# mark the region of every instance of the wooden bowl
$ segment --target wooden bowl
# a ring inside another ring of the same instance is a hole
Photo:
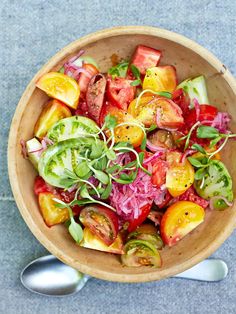
[[[100,31],[82,38],[65,47],[49,60],[35,76],[27,87],[17,107],[12,123],[9,137],[8,158],[9,173],[12,190],[19,209],[25,221],[36,238],[54,255],[67,264],[83,272],[95,277],[107,280],[125,282],[142,282],[162,279],[174,275],[187,269],[209,256],[224,242],[234,229],[236,218],[236,205],[222,212],[216,211],[207,211],[205,222],[171,249],[167,247],[162,251],[163,265],[161,269],[145,267],[137,268],[121,267],[120,258],[114,255],[79,247],[74,242],[64,226],[60,225],[48,228],[45,224],[39,211],[37,200],[33,191],[33,184],[36,173],[28,160],[22,158],[20,144],[20,139],[28,140],[33,137],[33,128],[45,102],[48,98],[45,93],[35,87],[35,82],[44,74],[50,71],[57,71],[67,59],[73,56],[81,49],[85,49],[87,54],[95,58],[103,72],[111,66],[111,55],[115,53],[122,58],[129,58],[136,45],[140,44],[155,47],[164,53],[160,64],[173,64],[177,69],[179,81],[189,77],[204,74],[207,80],[210,101],[220,109],[229,113],[232,117],[231,129],[236,132],[236,112],[235,108],[236,98],[236,84],[234,78],[223,64],[207,50],[185,37],[169,31],[145,26],[132,26],[130,27],[121,27]],[[231,173],[234,183],[234,189],[236,189],[236,162],[236,141],[231,141],[223,153],[223,159]]]

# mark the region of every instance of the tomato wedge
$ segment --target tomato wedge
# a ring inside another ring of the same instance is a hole
[[[131,232],[133,231],[145,221],[147,217],[150,212],[152,204],[147,204],[140,208],[140,215],[136,218],[130,221],[129,222],[128,231]]]
[[[115,240],[117,236],[118,232],[118,216],[111,210],[103,206],[94,205],[90,205],[83,208],[80,214],[79,218],[82,223],[85,227],[89,228],[91,232],[101,239],[106,245],[111,245]]]
[[[109,246],[104,243],[100,238],[93,233],[91,231],[89,228],[84,228],[83,233],[83,239],[79,246],[81,246],[85,248],[97,250],[115,254],[122,254],[124,253],[123,248],[123,243],[122,238],[120,234],[118,234],[114,242]]]
[[[37,138],[42,139],[45,137],[49,129],[58,121],[64,118],[69,117],[71,116],[71,112],[68,107],[61,102],[55,99],[52,100],[47,102],[45,107],[43,109],[35,125],[34,130],[34,134]]]
[[[150,89],[154,91],[167,91],[171,93],[176,89],[177,83],[176,69],[172,66],[158,66],[160,67],[155,67],[149,68],[146,72],[146,74],[143,81],[143,89]]]
[[[161,51],[157,50],[153,48],[147,47],[142,45],[138,45],[132,57],[130,64],[132,64],[136,66],[139,70],[142,75],[145,75],[147,69],[153,67],[157,66],[160,60],[161,56]]]
[[[78,84],[80,88],[80,92],[84,94],[86,93],[88,86],[90,81],[93,76],[99,73],[98,69],[92,64],[86,63],[84,64],[83,64],[82,68],[86,70],[87,73],[86,74],[82,72],[79,77],[78,82]]]
[[[134,99],[136,87],[130,85],[132,81],[124,78],[117,77],[113,79],[110,76],[107,81],[107,96],[110,102],[114,105],[121,109],[126,110],[127,110],[128,106],[133,99]]]
[[[51,226],[62,223],[68,220],[69,218],[68,208],[59,208],[55,206],[56,202],[53,200],[55,197],[60,199],[60,195],[54,196],[56,195],[50,192],[42,192],[44,193],[39,193],[38,198],[40,210],[47,226],[51,227]]]
[[[166,175],[168,167],[167,166],[167,162],[163,160],[159,159],[157,159],[153,165],[152,176],[152,184],[156,186],[157,188],[164,184],[165,184],[166,180]]]
[[[76,109],[78,105],[78,102],[80,94],[80,90],[79,86],[76,81],[72,78],[64,74],[57,72],[50,72],[45,74],[37,81],[36,86],[40,89],[47,93],[50,97],[57,99],[61,101],[70,107],[74,109]]]
[[[35,178],[34,185],[34,191],[35,195],[39,195],[40,193],[51,192],[53,193],[55,190],[53,187],[46,183],[44,179],[42,177],[38,176]]]
[[[209,121],[209,125],[211,124],[211,120],[212,122],[216,116],[218,112],[218,110],[216,107],[209,105],[201,104],[199,107],[200,111],[199,114],[198,121],[202,122],[203,121]],[[191,128],[191,126],[195,124],[197,121],[196,109],[194,108],[190,110],[188,115],[186,116],[185,121],[188,127]],[[207,123],[203,123],[206,124],[207,126]]]
[[[117,126],[114,131],[115,138],[115,142],[127,142],[131,143],[134,147],[136,147],[140,146],[144,136],[143,132],[141,128],[137,126],[133,126],[132,123],[140,124],[139,123],[139,121],[138,121],[125,111],[118,108],[109,104],[107,104],[102,111],[100,122],[101,124],[104,122],[105,116],[109,114],[117,118],[117,120],[118,124],[123,123],[128,123],[122,126]]]
[[[166,178],[166,186],[170,194],[174,197],[176,197],[182,194],[193,184],[194,180],[194,170],[192,166],[187,159],[183,162],[181,162],[181,160],[182,154],[177,151],[172,151],[167,154],[167,161],[169,166],[167,171]]]
[[[204,209],[200,206],[195,203],[188,201],[179,201],[170,206],[164,214],[161,221],[161,236],[163,240],[167,245],[172,246],[174,245],[181,239],[194,229],[200,224],[204,221],[205,213]]]

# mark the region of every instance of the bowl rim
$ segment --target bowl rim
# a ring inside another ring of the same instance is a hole
[[[147,35],[154,36],[172,41],[192,50],[199,55],[214,67],[219,74],[223,76],[235,95],[236,95],[236,81],[228,69],[208,50],[187,37],[171,31],[159,28],[148,26],[121,26],[100,30],[82,37],[72,42],[63,48],[53,56],[49,60],[35,75],[26,88],[16,108],[11,124],[8,141],[8,170],[11,188],[18,208],[24,220],[33,234],[40,243],[55,256],[65,263],[85,273],[98,278],[110,281],[123,282],[144,282],[163,279],[184,271],[210,256],[230,235],[235,227],[235,222],[231,221],[218,235],[214,242],[209,246],[204,247],[198,254],[169,269],[163,270],[158,269],[150,273],[128,274],[113,273],[105,270],[98,270],[86,265],[82,264],[70,257],[66,256],[64,252],[51,242],[37,226],[34,220],[27,214],[28,210],[24,202],[23,196],[21,194],[19,184],[15,179],[17,174],[16,163],[16,153],[19,148],[19,145],[16,140],[15,131],[19,127],[25,107],[29,100],[35,88],[35,83],[40,76],[47,72],[63,59],[72,54],[80,48],[86,45],[105,38],[123,35]]]

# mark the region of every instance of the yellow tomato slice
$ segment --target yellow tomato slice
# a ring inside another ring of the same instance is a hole
[[[166,178],[166,186],[170,194],[174,197],[176,197],[182,194],[193,184],[194,180],[194,169],[187,159],[186,158],[184,162],[181,162],[181,158],[182,154],[176,151],[172,151],[174,152],[169,152],[167,155],[167,160],[169,167],[167,171]]]
[[[132,123],[139,124],[141,123],[135,119],[135,118],[125,111],[113,106],[109,106],[106,111],[106,114],[109,114],[117,118],[117,123],[120,124],[124,123],[124,125],[115,127],[114,133],[115,137],[115,142],[127,142],[131,143],[134,147],[137,147],[141,145],[144,135],[144,134],[141,128],[137,126],[132,125]]]
[[[72,78],[64,74],[57,72],[49,72],[41,77],[36,84],[36,86],[45,92],[51,97],[60,100],[71,108],[76,109],[78,105],[78,102],[80,94],[80,90],[79,86],[76,81]]]
[[[203,222],[205,217],[205,212],[203,208],[197,204],[189,201],[178,201],[169,207],[162,217],[160,229],[161,233],[161,236],[166,245],[172,246],[181,239]]]
[[[107,252],[115,254],[123,254],[123,242],[120,234],[119,233],[115,241],[109,246],[105,244],[102,240],[91,232],[89,228],[84,228],[83,240],[82,241],[80,244],[80,246],[91,249]]]
[[[137,103],[137,99],[139,98],[134,99],[130,104],[128,108],[128,113],[129,113],[135,118],[146,126],[148,127],[156,123],[156,112],[157,108],[156,107],[155,102],[150,102],[156,97],[150,96],[142,96],[138,104]]]
[[[38,198],[40,210],[44,219],[45,223],[50,227],[56,224],[62,223],[68,220],[69,218],[68,208],[59,208],[55,206],[56,202],[52,199],[54,198],[58,198],[58,196],[56,196],[52,193],[48,192],[39,193],[39,194]]]
[[[147,69],[146,74],[143,81],[143,89],[150,89],[154,91],[167,91],[172,93],[176,88],[177,84],[176,71],[174,67],[172,66],[160,66],[158,67],[154,67]]]
[[[37,138],[42,139],[47,133],[50,128],[58,121],[64,118],[72,116],[71,115],[71,113],[68,107],[61,102],[55,99],[50,101],[49,101],[43,109],[35,125],[34,130],[34,134]]]

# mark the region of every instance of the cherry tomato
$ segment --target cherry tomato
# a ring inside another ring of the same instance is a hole
[[[44,220],[48,227],[58,224],[62,223],[69,219],[69,215],[68,210],[67,208],[59,208],[55,206],[56,202],[52,199],[55,198],[60,198],[59,196],[54,194],[50,192],[42,192],[44,193],[39,193],[38,198],[40,210],[44,219]]]
[[[152,179],[152,184],[156,186],[158,189],[161,185],[165,184],[166,180],[166,173],[168,168],[167,166],[167,162],[163,160],[159,159],[157,159],[153,165],[152,176],[151,181]]]
[[[103,123],[106,115],[109,114],[117,118],[117,122],[118,124],[122,123],[128,123],[123,126],[117,126],[114,131],[115,138],[115,142],[127,142],[131,143],[134,147],[136,147],[140,146],[144,136],[143,132],[141,128],[137,126],[133,126],[132,123],[134,123],[138,124],[140,123],[129,114],[125,111],[118,108],[109,104],[107,105],[106,105],[102,112],[100,121]],[[129,123],[131,123],[129,126],[128,122]],[[109,132],[107,132],[108,134],[109,136]]]
[[[163,130],[159,129],[161,130],[156,130],[152,132],[148,135],[148,139],[150,143],[156,146],[168,149],[172,149],[175,148],[175,144],[173,136],[171,132],[166,130]]]
[[[90,229],[86,227],[83,231],[83,239],[81,243],[80,242],[80,246],[91,249],[102,251],[115,254],[123,254],[123,243],[122,238],[120,234],[118,234],[114,242],[109,246],[104,243],[100,238],[93,233],[92,233]]]
[[[203,208],[195,203],[188,201],[178,201],[169,207],[162,217],[160,230],[161,232],[161,236],[163,240],[167,245],[172,246],[176,244],[176,242],[180,240],[204,221],[205,213]]]
[[[155,118],[156,107],[153,96],[142,96],[138,104],[137,103],[137,98],[133,100],[130,104],[128,108],[128,113],[129,113],[135,118],[141,122],[146,126],[148,127],[156,123]]]
[[[140,213],[139,217],[129,221],[128,231],[131,232],[133,231],[145,221],[147,217],[150,212],[152,204],[147,204],[140,208]]]
[[[78,102],[80,94],[80,90],[79,86],[76,81],[72,78],[64,74],[57,72],[50,72],[45,74],[37,81],[36,86],[45,92],[51,97],[57,99],[61,101],[70,107],[74,109],[76,109],[78,105]]]
[[[156,117],[156,123],[159,128],[163,129],[167,128],[168,129],[172,129],[174,130],[179,128],[183,126],[184,124],[184,120],[182,115],[182,111],[179,106],[175,104],[172,100],[160,97],[156,99],[155,103],[156,103],[157,112]]]
[[[200,110],[198,121],[209,121],[209,125],[211,120],[212,122],[216,116],[218,112],[217,108],[213,106],[209,105],[204,105],[204,104],[199,106]],[[197,120],[196,111],[194,107],[193,110],[192,108],[187,116],[186,115],[185,121],[189,128],[197,122]],[[206,124],[207,126],[207,123]]]
[[[79,218],[83,225],[88,228],[90,229],[90,231],[100,238],[106,245],[111,245],[115,240],[117,236],[118,232],[118,216],[111,210],[103,206],[94,205],[91,205],[84,207],[81,212]]]
[[[170,194],[174,197],[176,197],[182,194],[193,184],[194,180],[194,170],[192,166],[186,158],[184,162],[181,162],[181,158],[182,154],[176,151],[171,151],[173,152],[168,152],[167,157],[168,168],[166,176],[166,186]]]
[[[154,91],[166,91],[171,93],[176,89],[177,83],[176,71],[174,67],[172,66],[158,66],[160,67],[155,67],[149,68],[146,72],[146,74],[143,81],[143,89],[150,89]]]
[[[90,117],[97,122],[99,122],[101,112],[103,105],[105,93],[106,85],[106,79],[104,75],[100,73],[94,76],[93,76],[88,85],[87,91],[86,93],[86,97],[88,112]]]
[[[71,113],[68,107],[61,102],[55,99],[48,101],[42,111],[35,125],[34,130],[34,134],[37,138],[42,139],[45,137],[48,131],[52,126],[54,124],[58,121],[64,118],[72,116],[71,115]]]
[[[55,190],[56,191],[53,187],[46,183],[42,177],[38,176],[35,178],[34,185],[34,192],[37,196],[38,195],[41,193],[47,192],[51,192],[55,194]]]
[[[79,77],[78,82],[78,84],[80,88],[80,92],[82,93],[86,93],[88,86],[90,81],[93,76],[99,73],[98,69],[92,64],[85,63],[82,67],[83,68],[87,71],[87,75],[82,72]]]
[[[127,110],[128,106],[133,99],[134,99],[136,87],[130,85],[132,81],[124,78],[117,77],[113,79],[110,76],[107,81],[107,96],[110,102],[114,105],[121,109],[126,110]]]
[[[132,57],[130,64],[132,64],[136,66],[139,70],[142,75],[145,75],[147,69],[158,65],[159,62],[161,57],[161,51],[157,50],[153,48],[147,47],[142,45],[138,45]]]

